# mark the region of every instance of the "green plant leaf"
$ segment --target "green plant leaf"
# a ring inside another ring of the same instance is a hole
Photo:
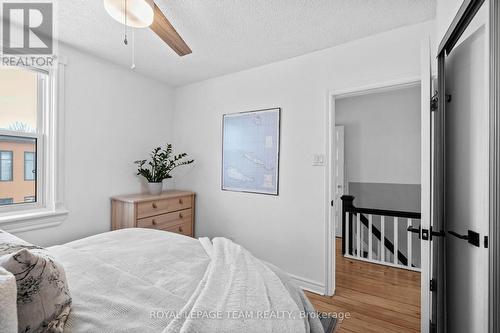
[[[150,152],[150,160],[138,160],[133,162],[138,165],[137,175],[144,177],[149,182],[161,182],[162,180],[172,178],[171,171],[180,166],[190,164],[194,162],[194,160],[181,161],[188,156],[187,153],[173,154],[172,144],[167,143],[165,148],[157,147]]]

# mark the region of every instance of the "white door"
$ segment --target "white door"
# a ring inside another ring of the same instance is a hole
[[[336,237],[342,237],[342,231],[343,227],[342,218],[342,202],[341,197],[345,191],[344,168],[344,126],[335,126],[334,149],[335,158],[334,168],[335,202],[334,206],[335,226],[335,231]]]
[[[431,64],[430,39],[426,39],[422,41],[421,50],[421,229],[430,229],[431,211],[431,156],[432,152],[431,145],[431,117],[430,102],[432,95],[432,79]],[[431,273],[431,242],[421,240],[421,327],[421,332],[429,332],[430,308],[430,292],[429,284]]]

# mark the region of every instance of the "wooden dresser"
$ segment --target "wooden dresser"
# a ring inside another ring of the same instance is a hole
[[[137,227],[144,228],[150,228],[178,233],[188,236],[194,237],[195,193],[186,191],[166,191],[159,195],[142,194],[124,195],[111,198],[112,202],[112,230]]]

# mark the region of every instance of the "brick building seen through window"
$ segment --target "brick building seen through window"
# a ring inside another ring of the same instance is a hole
[[[38,125],[43,107],[44,99],[42,82],[43,74],[29,69],[10,67],[0,67],[0,204],[3,208],[15,204],[32,204],[38,202],[37,189],[38,184],[37,173],[37,149],[39,144],[40,130]]]
[[[4,205],[16,203],[31,202],[35,202],[36,192],[36,188],[35,181],[36,177],[35,170],[35,151],[36,147],[34,139],[0,136],[0,205]]]

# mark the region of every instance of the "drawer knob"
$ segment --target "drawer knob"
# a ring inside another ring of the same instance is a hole
[[[181,218],[183,218],[183,214],[181,213],[179,213],[179,218],[183,219]]]
[[[178,228],[179,232],[183,232],[183,228],[181,227]]]
[[[152,208],[156,209],[157,207],[156,203],[154,201],[152,204]]]
[[[180,203],[182,206],[183,202],[183,201],[180,197],[179,201],[179,205]]]
[[[153,225],[157,225],[157,223],[155,219],[153,219],[152,222]]]

